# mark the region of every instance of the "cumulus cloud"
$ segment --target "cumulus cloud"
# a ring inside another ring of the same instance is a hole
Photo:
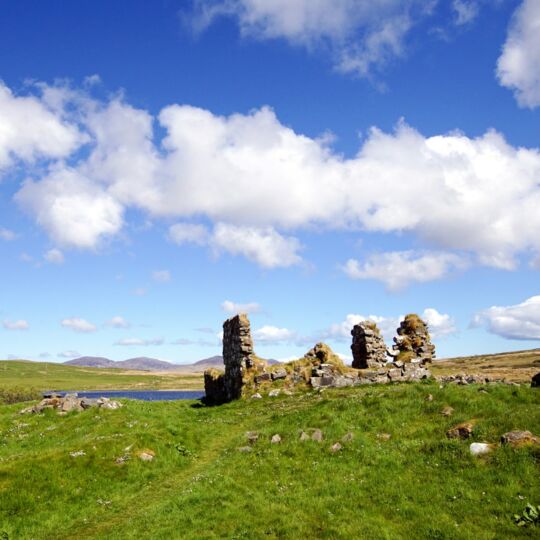
[[[431,13],[435,3],[416,0],[405,2],[398,0],[386,0],[382,2],[371,2],[367,0],[277,0],[270,1],[252,0],[194,0],[195,9],[191,21],[195,30],[200,31],[208,26],[218,17],[234,17],[238,22],[242,35],[259,40],[283,38],[293,45],[302,46],[310,50],[317,48],[328,49],[338,69],[366,77],[373,69],[385,64],[389,60],[404,53],[406,35],[416,22]]]
[[[290,342],[296,338],[296,333],[286,328],[282,328],[266,325],[253,332],[253,337],[255,342],[259,342],[261,344],[274,344]]]
[[[508,32],[507,38],[497,64],[497,74],[501,85],[513,90],[519,106],[533,108],[540,106],[540,3],[536,0],[524,0],[514,13]]]
[[[129,328],[132,326],[131,325],[124,317],[120,316],[114,316],[108,321],[107,321],[106,325],[115,328]]]
[[[66,328],[68,328],[76,332],[84,333],[88,333],[95,332],[97,328],[95,325],[82,318],[66,318],[61,321],[61,325]]]
[[[261,306],[257,303],[253,302],[249,303],[236,303],[229,300],[225,300],[221,305],[222,310],[229,314],[246,313],[248,314],[253,313],[257,313],[261,311]]]
[[[58,249],[54,248],[50,250],[49,250],[45,253],[44,257],[46,261],[52,264],[63,264],[65,259],[63,253]]]
[[[125,338],[127,339],[122,339],[114,343],[114,345],[123,346],[158,346],[164,344],[164,339],[162,338],[145,339],[141,338]]]
[[[15,239],[16,238],[16,234],[12,231],[8,229],[0,227],[0,239],[7,241],[11,241]]]
[[[157,271],[153,271],[152,276],[153,280],[159,283],[166,283],[171,281],[171,275],[170,271],[166,270],[161,270]]]
[[[445,253],[416,253],[412,250],[402,252],[391,252],[372,255],[363,264],[354,259],[348,260],[343,269],[346,274],[353,279],[373,279],[381,281],[391,290],[399,290],[412,283],[421,283],[439,279],[447,275],[452,269],[463,267],[464,261],[456,255]]]
[[[76,170],[66,168],[53,171],[44,179],[39,182],[27,180],[14,199],[34,216],[38,224],[42,226],[56,242],[62,245],[83,248],[95,248],[103,238],[118,233],[123,225],[123,208],[120,203],[93,181],[83,176]]]
[[[215,227],[211,242],[212,248],[218,253],[224,251],[234,255],[241,255],[265,268],[272,268],[287,267],[299,264],[302,260],[298,252],[302,247],[297,238],[283,236],[270,227],[266,228],[242,227],[220,223]]]
[[[28,330],[30,327],[29,323],[25,320],[21,320],[11,321],[5,320],[2,324],[5,329],[8,330]]]
[[[422,317],[427,324],[432,338],[435,339],[439,339],[456,333],[457,331],[455,320],[448,314],[439,313],[435,308],[427,308],[422,312]]]
[[[476,314],[472,322],[472,326],[485,326],[489,332],[508,339],[523,340],[540,340],[540,296],[534,296],[517,305],[505,306],[493,306]]]
[[[153,218],[182,220],[169,228],[169,238],[179,244],[190,242],[206,246],[216,254],[225,253],[242,256],[267,269],[300,265],[302,245],[294,233],[303,230],[350,230],[362,232],[407,233],[433,247],[433,252],[383,254],[349,264],[352,275],[382,277],[394,289],[412,280],[395,265],[397,277],[390,277],[387,267],[396,261],[420,273],[422,281],[444,276],[469,256],[471,262],[506,269],[515,269],[520,254],[540,255],[540,216],[536,210],[540,204],[540,150],[512,147],[499,132],[490,131],[474,139],[457,132],[426,137],[402,121],[391,134],[372,128],[355,156],[347,158],[333,151],[327,140],[307,137],[282,124],[269,107],[223,118],[206,110],[185,105],[165,106],[156,119],[166,134],[161,142],[153,140],[152,116],[116,98],[111,103],[94,101],[82,107],[75,101],[70,107],[79,108],[80,128],[89,139],[88,151],[69,162],[58,160],[41,178],[29,178],[15,197],[59,245],[95,249],[104,240],[120,233],[127,210],[138,209]],[[197,218],[209,225],[185,222]]]
[[[2,120],[2,128],[0,132],[0,171],[18,160],[32,162],[39,158],[63,158],[68,156],[86,140],[85,136],[81,133],[75,125],[67,122],[47,106],[42,98],[34,96],[17,96],[0,80],[0,116]]]

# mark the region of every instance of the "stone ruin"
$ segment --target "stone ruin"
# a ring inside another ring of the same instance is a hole
[[[225,321],[223,325],[223,360],[225,368],[224,373],[214,369],[207,370],[204,374],[206,396],[209,401],[215,403],[222,403],[241,398],[246,374],[250,369],[255,367],[256,362],[254,353],[249,320],[246,314],[239,314]]]
[[[405,362],[417,360],[423,365],[427,363],[431,363],[435,356],[435,347],[431,342],[427,325],[421,318],[414,314],[408,314],[401,323],[397,331],[398,336],[394,338],[393,350],[397,352],[397,358]]]
[[[353,340],[352,344],[353,362],[351,368],[347,367],[328,345],[319,343],[305,354],[303,358],[284,364],[269,366],[255,355],[248,316],[242,313],[229,319],[223,324],[223,351],[224,373],[213,368],[204,372],[206,400],[209,404],[225,403],[250,394],[261,398],[259,391],[268,390],[271,396],[278,395],[282,391],[288,393],[296,386],[302,385],[317,389],[403,381],[412,381],[432,377],[425,365],[434,358],[434,347],[430,340],[427,325],[416,315],[408,315],[397,330],[398,336],[395,340],[394,350],[387,349],[383,338],[375,323],[364,321],[354,326],[351,332]]]
[[[375,323],[368,321],[363,321],[354,326],[351,332],[352,338],[352,343],[351,348],[353,356],[352,367],[356,369],[362,369],[382,367],[387,363],[387,349],[383,338]]]

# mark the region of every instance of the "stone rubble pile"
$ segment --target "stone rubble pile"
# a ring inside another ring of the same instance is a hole
[[[394,343],[393,350],[397,352],[397,358],[404,361],[409,361],[415,359],[419,359],[422,364],[431,363],[435,356],[435,347],[431,342],[427,325],[421,318],[414,314],[408,314],[397,329],[398,336],[394,338]]]
[[[52,409],[57,410],[59,414],[65,414],[72,411],[82,411],[92,407],[115,410],[123,406],[121,403],[104,397],[96,398],[80,398],[75,394],[67,394],[63,396],[53,394],[49,397],[44,398],[40,403],[23,409],[20,414],[40,413],[47,409]]]
[[[376,368],[384,366],[387,362],[387,349],[383,338],[375,323],[368,321],[363,321],[354,326],[351,332],[352,338],[352,343],[351,347],[353,358],[352,367],[358,369]]]

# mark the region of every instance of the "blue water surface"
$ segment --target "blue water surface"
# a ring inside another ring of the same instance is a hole
[[[125,398],[149,401],[191,400],[201,399],[205,394],[204,391],[166,391],[144,390],[135,391],[125,390],[106,390],[102,391],[88,391],[56,392],[63,396],[68,393],[75,394],[79,397],[94,398],[104,397],[111,398]]]

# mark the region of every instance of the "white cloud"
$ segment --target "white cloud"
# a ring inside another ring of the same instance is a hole
[[[267,344],[271,343],[273,344],[289,342],[295,339],[296,333],[288,329],[267,325],[266,325],[253,332],[254,341],[263,344]]]
[[[11,241],[15,239],[16,238],[16,234],[12,231],[8,229],[0,227],[0,239],[7,241]]]
[[[431,13],[436,2],[388,0],[373,2],[364,0],[196,0],[192,23],[195,30],[200,31],[212,23],[219,16],[235,17],[238,22],[242,35],[261,40],[282,38],[294,45],[303,46],[310,50],[317,48],[330,51],[338,68],[363,76],[369,75],[373,68],[385,63],[392,58],[403,54],[405,36],[413,25],[424,16]]]
[[[389,290],[399,290],[412,283],[421,283],[440,279],[449,274],[452,269],[464,267],[464,261],[457,256],[449,253],[432,253],[428,252],[418,253],[412,251],[390,252],[372,255],[363,264],[354,259],[348,260],[342,270],[352,279],[374,279],[384,282]]]
[[[519,106],[532,108],[540,106],[540,2],[536,0],[524,0],[514,13],[508,32],[507,38],[497,64],[497,74],[501,85],[513,90]]]
[[[132,326],[131,325],[124,317],[120,316],[114,316],[108,321],[107,321],[106,325],[115,328],[129,328]]]
[[[75,170],[67,168],[59,169],[53,171],[41,182],[26,181],[15,197],[16,201],[35,217],[37,223],[43,227],[55,241],[62,245],[84,248],[95,248],[104,237],[114,235],[120,231],[123,223],[123,207],[109,194],[98,185]]]
[[[49,108],[45,102],[40,97],[30,96],[15,96],[4,83],[0,80],[0,117],[2,121],[0,128],[0,171],[18,160],[32,162],[39,158],[61,158],[66,157],[74,151],[85,139],[75,125],[69,123]]]
[[[259,313],[261,310],[261,306],[256,302],[241,304],[243,303],[236,303],[229,300],[225,300],[221,305],[222,310],[229,314],[246,313],[248,314],[253,313]]]
[[[191,243],[199,245],[205,245],[208,243],[209,233],[206,227],[202,225],[183,223],[178,223],[169,227],[169,238],[174,242],[179,245],[187,243]]]
[[[330,148],[327,140],[300,135],[281,123],[272,110],[266,107],[247,113],[222,117],[194,107],[175,105],[164,108],[157,118],[166,135],[162,142],[153,141],[152,116],[117,99],[109,103],[72,104],[89,139],[88,152],[66,165],[62,159],[49,167],[45,177],[28,179],[15,198],[59,245],[94,248],[105,239],[120,234],[126,210],[137,209],[154,219],[203,220],[210,226],[180,222],[170,228],[169,237],[179,243],[192,242],[209,247],[213,252],[241,255],[268,269],[299,264],[301,243],[293,234],[307,229],[319,231],[344,230],[401,234],[405,232],[430,245],[437,255],[428,255],[431,269],[421,268],[427,278],[445,275],[453,265],[450,257],[469,256],[472,262],[507,269],[516,268],[519,254],[540,255],[540,215],[536,210],[540,204],[540,151],[513,147],[498,132],[490,131],[474,139],[457,132],[427,138],[401,121],[392,134],[372,128],[356,155],[347,159]],[[416,257],[401,255],[410,267]],[[360,275],[368,269],[357,262]],[[429,261],[421,255],[417,264]]]
[[[473,0],[453,0],[452,7],[454,11],[455,15],[455,22],[458,26],[465,25],[470,23],[476,19],[479,13],[479,7],[477,2]]]
[[[540,340],[540,296],[534,296],[517,305],[505,306],[493,306],[476,314],[472,323],[473,326],[485,326],[489,332],[503,337],[508,339],[525,340]]]
[[[45,253],[44,257],[46,261],[52,264],[63,264],[65,259],[63,254],[59,249],[53,248]]]
[[[127,339],[122,339],[114,343],[114,345],[125,346],[158,346],[164,344],[164,339],[162,338],[145,339],[139,338],[125,338]]]
[[[212,248],[218,253],[225,251],[233,255],[241,255],[265,268],[287,267],[299,264],[302,260],[298,253],[302,246],[295,237],[284,237],[271,228],[240,227],[219,222],[214,229],[211,244]]]
[[[11,321],[5,320],[2,324],[5,329],[10,330],[28,330],[30,327],[29,323],[25,320],[21,320]]]
[[[58,357],[62,358],[66,358],[70,359],[74,358],[79,357],[81,356],[79,352],[72,350],[66,350],[68,351],[64,351],[57,354]]]
[[[432,338],[436,340],[453,334],[457,332],[457,330],[454,319],[450,315],[439,313],[435,308],[427,308],[423,311],[422,318],[427,324]]]
[[[170,271],[166,270],[161,270],[157,271],[153,271],[152,276],[153,280],[159,283],[166,283],[171,281],[171,275]]]
[[[96,326],[84,319],[80,318],[66,318],[61,321],[61,325],[66,328],[72,329],[73,331],[83,333],[90,333],[96,331]]]

